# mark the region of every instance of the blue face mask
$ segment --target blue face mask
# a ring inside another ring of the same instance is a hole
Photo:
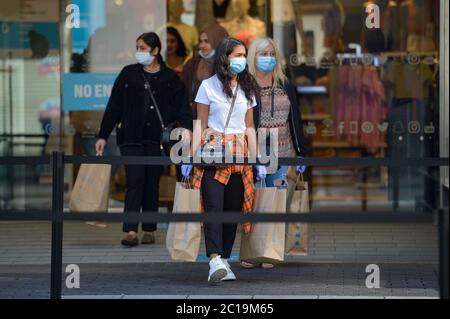
[[[245,70],[247,63],[247,62],[246,58],[242,57],[243,58],[234,58],[230,59],[230,65],[229,70],[234,74],[239,74]]]
[[[262,72],[265,73],[269,73],[273,71],[275,69],[277,62],[275,57],[262,56],[258,56],[260,57],[257,57],[256,67]]]

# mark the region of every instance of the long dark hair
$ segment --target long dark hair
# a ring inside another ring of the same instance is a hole
[[[182,38],[180,34],[176,28],[172,27],[167,27],[167,34],[171,34],[172,35],[176,38],[177,44],[177,46],[176,55],[180,57],[186,58],[188,55],[186,47]]]
[[[143,33],[135,40],[138,41],[142,39],[146,44],[152,48],[152,50],[155,48],[159,48],[159,51],[157,57],[157,61],[161,64],[165,63],[161,54],[162,44],[161,46],[161,41],[157,34],[153,32],[149,32],[147,33]]]
[[[214,65],[214,71],[223,85],[223,91],[228,98],[232,98],[233,94],[230,86],[230,82],[232,78],[232,75],[229,70],[229,61],[228,56],[233,52],[234,48],[240,45],[244,46],[247,54],[247,48],[243,42],[234,38],[225,38],[221,42],[216,50]],[[241,89],[243,90],[248,101],[250,101],[259,93],[259,88],[253,76],[249,72],[247,66],[244,71],[239,74],[237,79]]]

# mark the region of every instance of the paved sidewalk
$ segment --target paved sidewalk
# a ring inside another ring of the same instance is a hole
[[[64,223],[64,264],[78,264],[81,272],[81,289],[62,289],[65,298],[150,298],[233,298],[261,298],[265,296],[272,298],[333,298],[352,297],[357,298],[438,297],[437,237],[433,226],[418,225],[310,225],[310,254],[305,257],[286,256],[286,262],[272,270],[255,269],[251,270],[241,269],[238,263],[240,235],[237,235],[233,257],[232,266],[239,280],[227,283],[220,287],[210,287],[207,283],[208,268],[202,240],[199,262],[193,263],[172,262],[165,246],[166,229],[158,229],[156,245],[146,246],[142,245],[131,249],[122,247],[119,242],[123,235],[119,224],[110,224],[104,229],[94,228],[82,223]],[[1,222],[0,227],[0,298],[49,298],[50,264],[51,225],[47,223]],[[375,263],[380,267],[381,289],[366,289],[366,265]],[[68,274],[63,273],[63,285]]]
[[[240,299],[263,298],[341,298],[345,297],[360,298],[387,298],[404,297],[437,298],[439,294],[438,289],[437,266],[424,264],[380,264],[380,289],[368,289],[365,284],[367,274],[365,264],[312,264],[286,263],[271,270],[257,269],[249,270],[241,269],[237,263],[230,264],[239,281],[227,282],[217,287],[210,286],[207,282],[208,266],[205,262],[192,263],[84,264],[80,265],[80,289],[67,289],[64,285],[67,274],[63,274],[63,294],[65,298],[183,298],[227,298]],[[0,266],[0,298],[49,298],[50,276],[50,265],[11,266]]]
[[[434,264],[438,263],[438,245],[436,228],[432,225],[398,225],[376,224],[371,225],[357,224],[310,224],[309,229],[309,256],[286,256],[286,260],[295,262],[310,263],[337,263],[341,262],[352,263],[415,263]],[[123,236],[121,224],[109,223],[107,228],[95,228],[82,223],[74,223],[66,222],[64,226],[64,242],[63,254],[65,263],[162,263],[168,263],[172,261],[165,246],[166,230],[162,224],[156,234],[156,244],[151,246],[140,246],[129,249],[121,246],[120,241]],[[0,265],[27,265],[50,264],[51,223],[19,222],[0,222]],[[240,234],[238,232],[234,246],[233,257],[238,260],[240,241]],[[206,259],[203,238],[200,247],[201,260]]]

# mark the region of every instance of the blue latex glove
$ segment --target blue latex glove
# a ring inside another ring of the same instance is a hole
[[[306,166],[304,165],[299,165],[296,167],[296,171],[299,173],[303,174],[306,170]],[[299,157],[302,158],[304,157]]]
[[[194,165],[182,165],[181,168],[181,172],[184,177],[189,177],[190,174],[192,170],[193,166]]]
[[[261,180],[265,179],[267,175],[267,171],[265,166],[258,165],[257,167],[256,165],[257,176],[256,176],[258,181]]]
[[[300,165],[296,167],[296,171],[299,173],[303,174],[306,170],[307,167],[304,165]]]

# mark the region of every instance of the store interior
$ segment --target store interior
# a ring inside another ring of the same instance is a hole
[[[150,0],[55,1],[44,0],[45,13],[37,13],[2,2],[0,17],[3,33],[0,38],[0,111],[1,155],[28,156],[48,155],[60,147],[69,155],[95,155],[93,145],[104,112],[94,108],[72,108],[65,104],[66,75],[117,74],[123,66],[133,63],[135,37],[146,31],[157,31],[165,44],[171,39],[166,27],[173,27],[180,33],[188,53],[182,60],[170,59],[174,64],[168,66],[180,73],[186,61],[196,54],[199,32],[209,23],[219,23],[233,36],[248,44],[257,37],[268,36],[273,37],[284,57],[283,63],[290,81],[296,85],[309,158],[435,158],[441,156],[440,117],[440,0],[361,1],[357,0]],[[380,167],[311,167],[304,174],[310,189],[310,202],[313,211],[393,211],[428,211],[439,207],[441,178],[440,168]],[[51,193],[51,172],[48,166],[16,168],[0,167],[1,183],[0,208],[38,208],[49,207],[47,196]],[[123,166],[113,167],[110,194],[110,210],[122,211],[126,177]],[[170,210],[177,180],[175,166],[169,166],[164,171],[160,184],[160,205],[162,210]],[[77,4],[81,10],[81,28],[61,29],[68,18],[61,5]],[[67,165],[65,178],[67,202],[78,171],[78,166]],[[6,30],[16,20],[17,33],[26,34],[27,41],[16,44]],[[110,140],[113,155],[119,155],[114,135]],[[29,30],[25,24],[32,18],[37,28]],[[167,60],[169,55],[164,47]]]

